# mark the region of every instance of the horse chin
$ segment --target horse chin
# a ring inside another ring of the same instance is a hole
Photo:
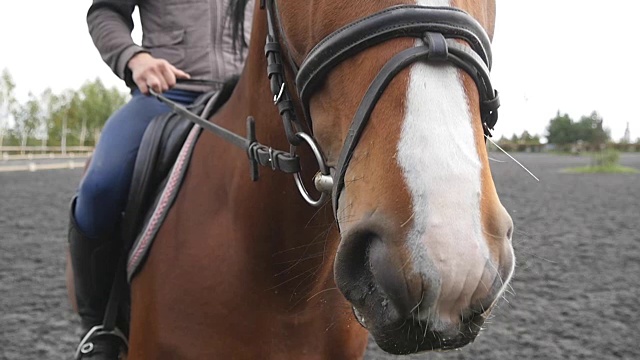
[[[484,312],[479,312],[468,315],[456,324],[432,321],[418,320],[417,312],[409,317],[401,316],[399,311],[393,307],[392,303],[377,291],[373,291],[362,304],[353,307],[354,316],[359,323],[369,331],[380,348],[388,353],[396,355],[404,355],[429,351],[446,351],[459,349],[473,342],[478,335],[485,320],[489,316],[491,308]]]

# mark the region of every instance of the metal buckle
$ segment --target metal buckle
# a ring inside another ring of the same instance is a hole
[[[296,136],[305,141],[309,146],[314,154],[319,167],[319,172],[313,177],[314,184],[317,190],[321,192],[320,198],[316,200],[311,197],[303,184],[300,172],[295,173],[293,174],[296,185],[301,195],[306,202],[312,206],[318,207],[325,202],[333,186],[333,179],[324,161],[324,158],[314,139],[304,132],[297,132]],[[295,156],[296,154],[296,147],[292,145],[290,148],[290,153]]]
[[[283,95],[285,87],[285,83],[283,82],[277,95],[274,95],[273,100],[274,105],[277,105],[280,101]]]
[[[274,149],[271,147],[270,146],[268,151],[269,157],[269,162],[271,165],[272,170],[277,170],[277,168],[274,155]]]
[[[94,344],[91,342],[87,342],[80,348],[80,352],[83,354],[87,354],[91,353],[94,349]]]

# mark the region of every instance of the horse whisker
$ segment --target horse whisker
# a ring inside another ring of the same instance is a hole
[[[529,255],[536,258],[547,262],[553,264],[557,264],[560,263],[549,259],[547,259],[533,253],[521,250],[519,252]]]
[[[293,280],[310,272],[312,272],[315,270],[313,269],[309,269],[297,275],[280,283],[279,284],[265,290],[269,291],[272,290],[273,290]]]
[[[415,213],[413,211],[411,215],[404,223],[403,223],[399,226],[402,228],[410,222],[414,217]]]
[[[306,247],[310,246],[308,245],[318,244],[323,242],[327,240],[325,239],[320,241],[315,241],[310,243],[294,247],[284,250],[279,251],[272,254],[273,257],[288,252]]]
[[[322,290],[309,297],[306,301],[308,302],[309,301],[313,298],[325,292],[333,290],[338,290],[337,286],[332,288],[330,288]]]
[[[502,235],[498,235],[494,234],[488,232],[483,229],[482,232],[486,235],[494,239],[499,240],[503,239],[503,237]]]
[[[488,136],[485,133],[484,137],[494,145],[506,155],[515,162],[523,169],[537,181],[541,181],[529,170],[517,160],[509,154],[497,144]]]
[[[325,253],[324,251],[312,255],[294,260],[290,260],[281,262],[275,263],[277,265],[281,265],[288,264],[293,262],[297,262],[297,263],[308,260],[314,259],[322,256],[326,254]],[[291,267],[277,274],[274,276],[278,276],[285,272],[290,271]]]

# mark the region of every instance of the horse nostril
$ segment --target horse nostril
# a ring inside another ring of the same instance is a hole
[[[405,276],[403,272],[403,264],[399,257],[380,239],[376,238],[371,243],[369,250],[369,258],[371,270],[376,284],[386,297],[390,299],[397,310],[403,316],[408,316],[416,303],[412,301]]]
[[[401,256],[401,251],[390,246],[378,232],[363,227],[347,235],[343,240],[336,258],[334,275],[336,284],[347,300],[351,302],[357,312],[358,321],[363,322],[368,317],[384,316],[387,320],[394,319],[400,321],[409,317],[412,309],[420,300],[412,299],[403,270],[403,262]]]
[[[369,261],[369,248],[372,243],[378,237],[370,231],[357,231],[344,238],[337,253],[334,268],[334,273],[336,284],[347,300],[356,305],[361,305],[373,285],[373,276],[370,270]]]

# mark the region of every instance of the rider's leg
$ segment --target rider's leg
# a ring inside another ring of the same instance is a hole
[[[153,118],[169,111],[168,107],[154,98],[135,93],[132,99],[112,116],[105,125],[88,169],[80,184],[76,198],[72,201],[69,232],[69,247],[74,275],[74,282],[78,312],[82,320],[83,328],[87,331],[102,322],[119,254],[120,243],[117,231],[126,203],[135,161],[140,143],[145,130]],[[191,103],[199,94],[173,90],[166,95],[183,103]],[[101,358],[113,358],[111,353],[107,357],[103,353]],[[112,348],[100,351],[111,352]]]
[[[79,187],[75,216],[80,230],[90,237],[99,237],[110,234],[117,226],[125,207],[136,157],[145,130],[153,118],[168,111],[169,107],[152,97],[142,95],[137,91],[131,100],[122,108],[112,115],[105,125],[87,171]],[[195,100],[199,93],[176,90],[171,90],[164,94],[172,100],[185,104],[189,104]]]

